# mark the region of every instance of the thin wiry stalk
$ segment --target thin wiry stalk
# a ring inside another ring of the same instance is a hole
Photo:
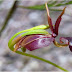
[[[3,26],[0,31],[0,37],[1,35],[1,34],[6,27],[10,18],[11,18],[16,8],[18,1],[14,1],[13,5],[8,14],[4,22]]]
[[[19,51],[16,51],[16,53],[26,56],[34,58],[42,61],[52,65],[62,70],[63,71],[67,72],[69,71],[63,68],[58,65],[57,65],[54,63],[48,60],[44,59],[40,57],[29,54]],[[11,51],[14,51],[14,46],[16,43],[12,45],[10,45],[15,37],[16,36],[21,33],[23,33],[21,32],[23,31],[19,32],[16,34],[14,34],[16,35],[12,37],[9,41],[8,45]],[[24,30],[24,32],[25,32],[25,31]]]

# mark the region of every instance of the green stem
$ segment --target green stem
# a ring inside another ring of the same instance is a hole
[[[9,12],[4,22],[3,26],[0,31],[0,36],[1,34],[6,27],[8,23],[8,22],[12,16],[16,8],[18,1],[14,1],[14,2],[10,10],[9,11]]]
[[[69,71],[65,69],[52,62],[50,61],[37,56],[25,53],[24,52],[16,51],[16,53],[26,56],[34,58],[42,61],[52,65],[62,70],[63,71],[67,72]],[[12,50],[13,52],[13,48],[9,48]]]
[[[17,51],[16,53],[23,55],[34,58],[42,61],[50,64],[66,72],[69,72],[67,70],[61,67],[50,61],[37,56],[32,55],[30,54],[24,53]]]
[[[11,51],[14,51],[14,45],[18,42],[12,42],[14,38],[18,35],[22,33],[24,33],[23,35],[22,36],[33,34],[35,33],[36,34],[41,34],[39,33],[43,34],[47,34],[49,33],[44,30],[41,29],[45,29],[50,27],[47,25],[43,25],[41,26],[37,26],[30,29],[24,30],[17,33],[13,36],[11,38],[8,43],[8,45]],[[69,72],[67,70],[61,67],[50,61],[37,56],[36,56],[22,52],[18,51],[16,51],[16,53],[30,57],[37,59],[52,65],[62,70],[62,71]],[[23,32],[27,32],[25,33]],[[38,29],[40,30],[37,30]],[[13,44],[12,45],[12,43],[13,43]]]
[[[25,53],[24,52],[16,51],[17,54],[19,54],[30,57],[40,60],[47,63],[52,65],[62,70],[63,71],[67,72],[69,71],[65,69],[52,62],[50,61],[37,56]],[[14,47],[12,46],[13,47],[9,46],[10,50],[13,51],[14,51]]]

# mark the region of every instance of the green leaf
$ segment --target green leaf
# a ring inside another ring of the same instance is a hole
[[[0,31],[0,37],[1,35],[1,34],[6,27],[8,23],[8,22],[12,16],[16,8],[18,1],[14,1],[14,2],[11,8],[8,13],[8,15],[7,15],[2,27]]]
[[[62,0],[64,1],[49,1],[48,4],[49,9],[55,11],[62,11],[59,9],[55,9],[51,7],[57,7],[67,5],[72,4],[72,1],[68,1]],[[30,6],[26,7],[28,6],[19,6],[17,7],[23,8],[35,10],[45,10],[45,4],[40,5]]]
[[[60,3],[56,5],[57,7],[60,6],[72,4],[72,1],[67,1],[64,3]],[[63,2],[64,2],[64,1],[63,0]]]
[[[26,9],[33,9],[33,10],[44,10],[45,9],[45,4],[42,4],[42,5],[28,6],[27,8],[26,6],[17,6],[21,8],[26,8]],[[48,7],[51,7],[58,2],[57,1],[50,2],[52,3],[48,2]],[[50,3],[50,4],[49,4]]]
[[[0,3],[1,4],[4,0],[1,0]]]
[[[31,6],[25,7],[27,6],[19,6],[17,7],[23,8],[36,10],[44,10],[45,9],[45,5],[43,4],[44,5],[39,5]]]

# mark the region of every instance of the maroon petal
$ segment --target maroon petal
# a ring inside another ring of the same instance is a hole
[[[72,37],[61,37],[60,40],[62,40],[63,39],[68,40],[70,50],[72,53]]]
[[[69,46],[71,53],[72,51],[72,45],[70,45]],[[70,43],[72,44],[72,42]]]
[[[65,7],[60,15],[57,19],[55,25],[54,32],[57,36],[58,34],[59,23],[60,24],[62,18],[61,18],[65,11],[65,8],[67,7]]]
[[[54,38],[49,36],[41,35],[29,35],[31,36],[27,36],[21,44],[21,46],[26,48],[31,51],[37,49],[44,47],[45,47],[51,44],[52,41],[53,43],[54,39]]]
[[[52,21],[49,14],[49,10],[46,2],[45,6],[46,4],[47,15],[48,19],[48,23],[50,28],[52,32],[52,35],[54,33],[53,28]]]

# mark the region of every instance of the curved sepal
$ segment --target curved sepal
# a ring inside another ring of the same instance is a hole
[[[65,7],[60,15],[57,19],[55,25],[54,32],[57,36],[58,34],[58,30],[62,17],[65,11],[66,7]]]
[[[49,25],[40,25],[29,29],[23,30],[19,32],[18,32],[11,37],[8,43],[8,47],[9,46],[14,38],[18,35],[32,30],[44,29],[42,30],[50,28],[49,27]]]
[[[47,12],[48,22],[48,23],[51,30],[52,34],[54,33],[53,28],[52,21],[49,14],[49,10],[46,2],[45,4]]]

